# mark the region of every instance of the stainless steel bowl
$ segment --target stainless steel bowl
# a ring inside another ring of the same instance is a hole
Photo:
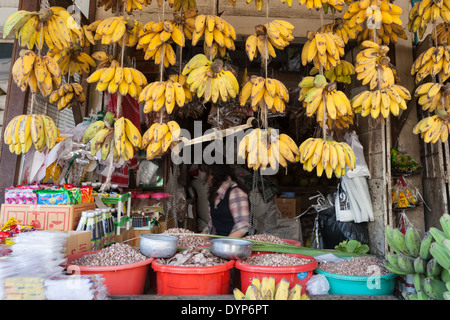
[[[160,234],[142,234],[140,237],[140,250],[142,254],[149,258],[168,258],[172,257],[176,253],[177,247],[178,238],[173,236]]]
[[[251,247],[252,243],[251,241],[236,239],[218,238],[214,238],[216,239],[211,239],[211,244],[210,251],[215,255],[221,258],[226,259],[244,259],[249,257],[252,251]]]

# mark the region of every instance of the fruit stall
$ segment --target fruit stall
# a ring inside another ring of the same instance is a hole
[[[450,299],[450,216],[448,212],[448,182],[444,174],[449,167],[448,133],[450,128],[447,102],[450,67],[449,35],[450,3],[431,0],[418,2],[375,0],[245,0],[97,0],[83,1],[21,0],[15,12],[4,18],[3,37],[14,42],[3,120],[0,183],[1,208],[0,217],[0,300],[43,300],[166,299],[297,300],[349,299],[446,300]],[[248,187],[249,231],[242,239],[203,233],[202,223],[208,223],[208,190],[203,165],[209,161],[230,163],[239,181]],[[64,290],[76,279],[76,290]],[[64,121],[68,111],[72,122]]]

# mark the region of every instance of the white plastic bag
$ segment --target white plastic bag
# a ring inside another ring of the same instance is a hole
[[[364,150],[362,144],[361,144],[355,131],[347,132],[344,137],[345,141],[352,149],[355,155],[356,159],[356,165],[355,169],[346,171],[346,175],[351,178],[356,177],[370,177],[370,171],[366,163],[364,155]]]
[[[327,279],[324,275],[320,274],[316,274],[318,275],[314,275],[307,281],[306,286],[307,290],[310,295],[315,295],[328,294],[330,288],[329,283]]]
[[[339,183],[337,187],[337,191],[335,194],[335,205],[336,219],[337,221],[346,222],[350,222],[354,220],[353,217],[352,211],[350,205],[349,196],[348,196],[346,191],[342,188],[341,184]]]
[[[366,177],[357,177],[351,178],[346,175],[344,175],[341,179],[342,188],[346,193],[348,197],[350,205],[350,210],[352,214],[354,223],[358,223],[372,221],[374,221],[374,218],[372,204],[370,193]]]

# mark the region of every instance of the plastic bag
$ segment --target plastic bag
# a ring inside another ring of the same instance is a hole
[[[417,206],[418,202],[418,198],[414,187],[409,184],[403,177],[399,177],[396,184],[392,190],[392,202],[393,208],[404,209],[404,208],[413,207]]]
[[[358,138],[358,137],[355,131],[353,131],[345,134],[344,138],[346,142],[352,149],[355,155],[356,159],[356,165],[355,169],[346,171],[346,175],[351,178],[356,177],[370,177],[370,171],[366,163],[364,155],[364,149]]]
[[[316,274],[318,275],[314,275],[307,281],[306,286],[307,289],[309,294],[312,295],[328,294],[330,287],[329,283],[327,279],[324,275],[320,274]]]
[[[346,175],[344,175],[341,179],[342,188],[345,192],[348,198],[349,203],[354,222],[357,223],[372,221],[374,220],[374,218],[371,197],[366,177],[357,177],[351,178]]]
[[[335,202],[336,220],[345,222],[349,221],[353,221],[353,215],[350,207],[350,203],[349,198],[346,191],[341,187],[341,184],[338,184],[337,189],[337,191],[335,195]]]

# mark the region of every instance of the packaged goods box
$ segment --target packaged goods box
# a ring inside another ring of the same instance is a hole
[[[67,238],[66,243],[66,254],[67,256],[75,254],[82,252],[91,251],[91,231],[67,231],[71,236]]]
[[[278,197],[274,199],[275,203],[277,206],[283,217],[289,218],[293,218],[301,214],[301,197],[290,198],[282,197]]]
[[[50,205],[2,204],[0,214],[0,223],[2,226],[7,222],[10,217],[17,219],[21,225],[31,225],[35,226],[36,230],[44,230],[67,231],[75,230],[77,226],[83,211],[92,210],[96,208],[96,203],[84,203],[77,205]]]

